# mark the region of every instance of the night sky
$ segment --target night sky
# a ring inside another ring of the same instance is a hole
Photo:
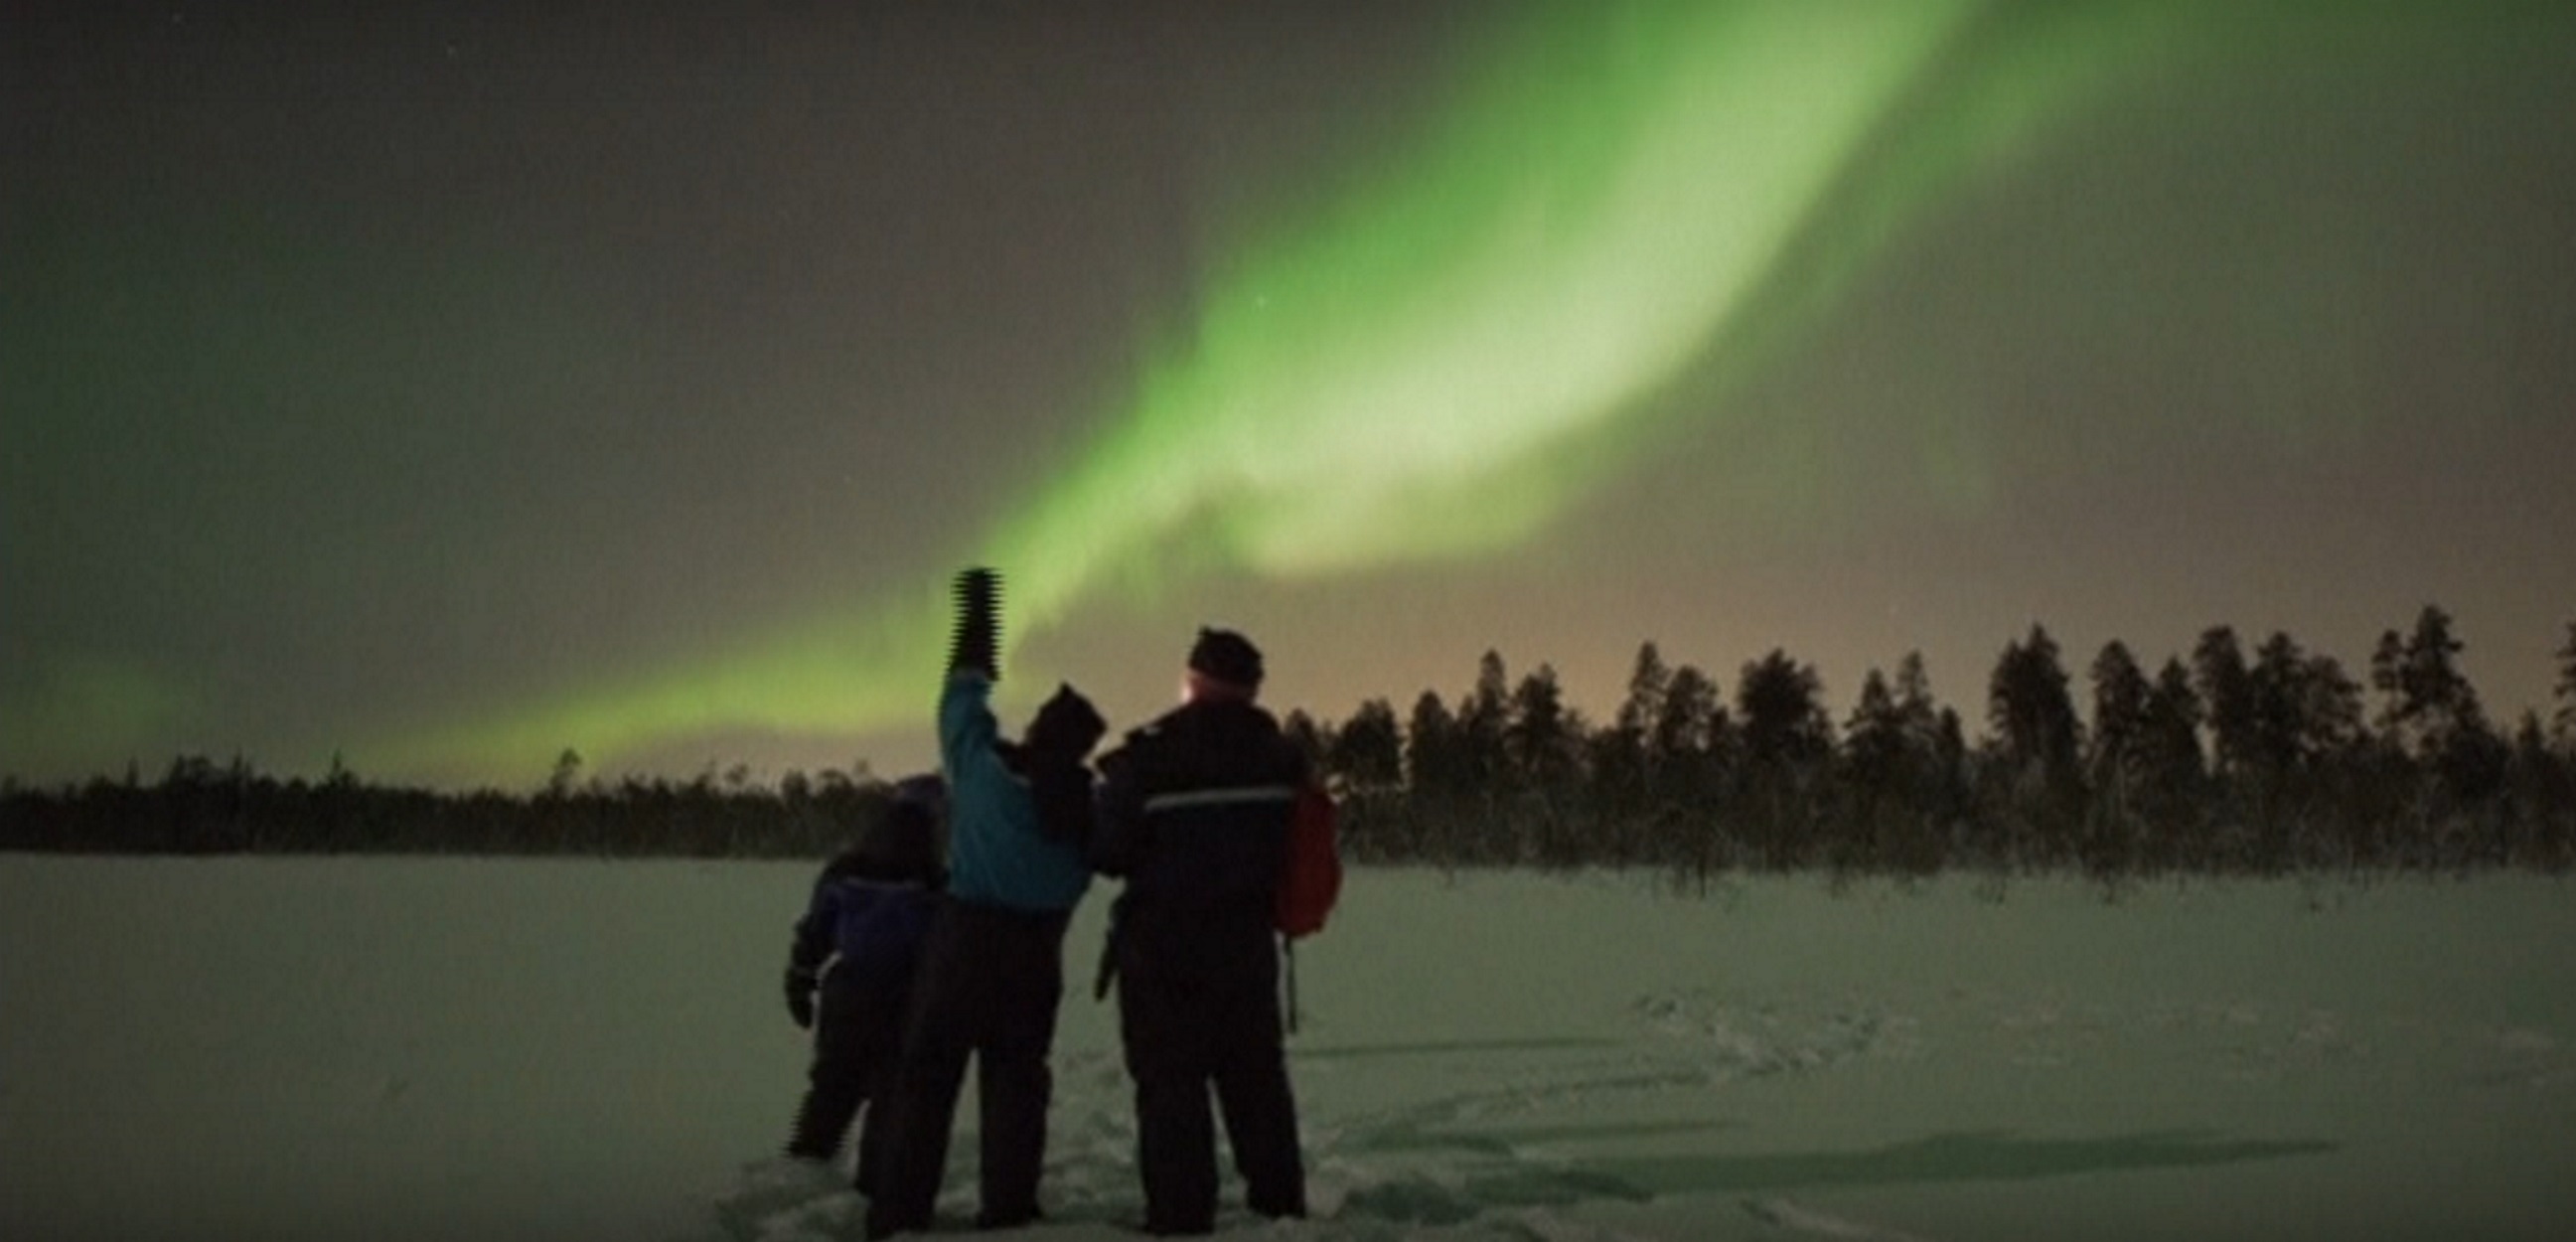
[[[2406,4],[1326,4],[1237,4],[512,5],[9,5],[0,41],[0,772],[42,782],[238,754],[267,771],[533,787],[568,746],[600,773],[927,765],[949,572],[989,562],[1012,584],[1006,718],[1070,679],[1124,726],[1168,705],[1195,626],[1240,626],[1270,654],[1269,702],[1339,719],[1366,697],[1456,696],[1490,647],[1519,675],[1546,661],[1592,719],[1611,713],[1641,641],[1720,679],[1777,647],[1816,667],[1839,720],[1868,670],[1922,652],[1937,696],[1977,724],[1998,652],[2044,623],[2076,676],[2115,637],[2153,668],[2219,623],[2254,644],[2279,629],[2363,679],[2376,636],[2442,605],[2493,719],[2543,709],[2576,598],[2576,14],[2556,5]]]

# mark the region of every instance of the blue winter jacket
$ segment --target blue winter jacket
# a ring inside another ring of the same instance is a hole
[[[1003,760],[997,721],[989,706],[991,683],[980,671],[962,670],[948,674],[938,710],[941,755],[949,790],[950,840],[950,894],[960,900],[1027,911],[1071,911],[1087,890],[1091,876],[1076,842],[1049,838],[1040,829],[1036,802],[1028,782]]]
[[[866,988],[899,997],[909,988],[937,899],[935,892],[918,880],[883,878],[867,874],[844,858],[827,868],[815,886],[806,912],[796,925],[790,965],[811,975],[829,961],[827,980],[836,985]]]

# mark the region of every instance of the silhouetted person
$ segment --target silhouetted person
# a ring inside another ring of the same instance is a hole
[[[789,1156],[823,1163],[834,1159],[853,1121],[866,1106],[854,1181],[866,1193],[881,1170],[888,1096],[895,1072],[915,977],[941,878],[936,838],[945,788],[935,775],[901,781],[881,820],[823,869],[795,931],[785,980],[788,1009],[798,1025],[814,1031],[814,1052],[807,1089],[786,1147]]]
[[[961,618],[938,711],[941,754],[950,789],[951,881],[930,932],[895,1088],[894,1133],[866,1223],[871,1239],[931,1226],[965,1064],[976,1061],[981,1121],[979,1228],[1009,1227],[1035,1221],[1052,1081],[1048,1062],[1062,988],[1061,945],[1069,916],[1090,883],[1081,844],[1088,831],[1092,777],[1084,762],[1106,727],[1091,703],[1065,686],[1040,708],[1019,745],[1004,742],[989,706],[998,637],[993,580],[971,571],[960,578]]]
[[[1260,652],[1236,632],[1203,628],[1188,656],[1184,704],[1138,730],[1103,759],[1093,862],[1104,873],[1124,876],[1111,946],[1126,1064],[1135,1085],[1139,1164],[1146,1201],[1146,1231],[1160,1235],[1208,1233],[1214,1224],[1218,1189],[1212,1089],[1252,1211],[1267,1217],[1303,1216],[1307,1208],[1296,1118],[1284,1057],[1274,913],[1292,808],[1308,774],[1305,758],[1255,700],[1263,674]]]

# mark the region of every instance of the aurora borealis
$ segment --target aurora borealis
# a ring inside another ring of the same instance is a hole
[[[874,7],[837,20],[560,16],[428,6],[361,21],[204,11],[10,18],[0,401],[8,422],[0,769],[47,779],[202,752],[456,781],[533,782],[566,746],[602,767],[921,762],[947,569],[982,560],[1009,575],[1013,653],[1004,706],[1073,679],[1124,724],[1158,705],[1192,625],[1238,623],[1271,648],[1282,701],[1323,713],[1464,682],[1483,649],[1563,670],[1580,706],[1604,713],[1639,640],[1721,674],[1777,645],[1819,666],[1838,713],[1865,669],[1922,649],[1942,697],[1974,713],[1992,652],[2040,620],[2080,659],[2114,636],[2159,659],[2209,623],[2288,632],[2357,666],[2372,635],[2437,600],[2461,619],[2474,676],[2501,717],[2538,704],[2576,589],[2565,461],[2576,460],[2576,124],[2554,100],[2576,59],[2576,20],[2520,5],[1674,4],[1398,6],[1366,20],[1300,9]]]

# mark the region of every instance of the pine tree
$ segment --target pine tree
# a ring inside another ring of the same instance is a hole
[[[1478,677],[1470,693],[1457,710],[1458,736],[1462,762],[1476,783],[1474,791],[1489,800],[1500,796],[1509,780],[1510,769],[1503,739],[1510,717],[1509,688],[1505,663],[1498,652],[1488,649],[1480,659]]]
[[[2394,742],[2424,763],[2438,763],[2445,752],[2462,744],[2463,735],[2490,732],[2474,689],[2457,667],[2465,645],[2451,633],[2452,620],[2444,610],[2428,604],[2420,613],[2411,634],[2401,641],[2393,630],[2384,633],[2373,658],[2372,682],[2385,698],[2381,715]]]
[[[1919,726],[1912,716],[1915,705],[1900,698],[1876,667],[1866,673],[1860,694],[1844,730],[1841,773],[1846,809],[1834,817],[1829,855],[1837,867],[1872,861],[1914,873],[1931,869],[1938,861],[1926,831],[1933,723]]]
[[[1719,805],[1729,763],[1729,727],[1716,683],[1695,666],[1686,663],[1673,670],[1646,736],[1645,759],[1656,780],[1656,795],[1646,813],[1667,831],[1657,849],[1697,875],[1702,881],[1726,860],[1723,845],[1724,811]]]
[[[2360,768],[2357,752],[2364,735],[2360,688],[2331,656],[2307,654],[2290,635],[2277,631],[2259,648],[2249,676],[2249,720],[2246,751],[2252,785],[2252,864],[2272,870],[2315,857],[2332,838],[2330,831],[2350,816],[2346,794],[2356,786],[2350,776]]]
[[[2088,765],[2099,788],[2116,785],[2123,788],[2136,776],[2132,768],[2146,732],[2153,689],[2128,646],[2116,639],[2107,643],[2089,668],[2093,694],[2093,724]]]
[[[1406,824],[1401,845],[1395,847],[1398,856],[1422,857],[1445,863],[1456,863],[1463,845],[1460,821],[1467,801],[1466,792],[1472,778],[1460,745],[1460,733],[1455,717],[1436,692],[1427,689],[1418,696],[1410,712],[1405,733],[1405,764],[1407,776]]]
[[[1544,663],[1518,683],[1512,694],[1504,738],[1505,756],[1514,774],[1515,797],[1510,809],[1524,856],[1552,866],[1570,864],[1579,844],[1576,817],[1582,723],[1566,706],[1554,667]]]
[[[2077,769],[2080,733],[2058,647],[2043,627],[2034,623],[2026,642],[2007,645],[1990,682],[1989,719],[2005,763],[2025,779],[2036,778],[2053,785],[2070,781]]]
[[[1418,797],[1440,798],[1456,794],[1462,779],[1462,763],[1457,750],[1457,724],[1454,716],[1435,691],[1426,689],[1417,697],[1409,715],[1405,736],[1405,762],[1409,791]]]
[[[1647,736],[1649,761],[1667,770],[1677,771],[1695,766],[1700,759],[1719,753],[1726,723],[1716,683],[1693,665],[1685,664],[1674,670]]]
[[[1771,866],[1794,866],[1802,860],[1815,810],[1808,796],[1834,750],[1831,725],[1822,702],[1822,683],[1812,666],[1797,663],[1777,648],[1762,659],[1742,666],[1736,702],[1743,719],[1742,740],[1749,812],[1757,833],[1757,845]]]
[[[1742,666],[1735,705],[1742,716],[1742,739],[1747,763],[1758,768],[1792,770],[1811,765],[1832,750],[1832,730],[1822,702],[1822,681],[1812,666],[1797,663],[1777,648],[1760,660]]]
[[[2079,759],[2082,738],[2057,645],[2042,625],[2034,624],[2025,641],[2006,645],[1989,682],[1989,719],[1997,762],[1989,795],[1999,813],[1996,825],[2005,835],[1994,845],[2021,862],[2055,863],[2070,855],[2081,825],[2084,798]]]
[[[1626,695],[1613,717],[1613,724],[1592,734],[1587,746],[1592,801],[1610,828],[1605,847],[1614,863],[1634,862],[1644,854],[1654,818],[1658,774],[1648,755],[1647,741],[1672,677],[1654,642],[1642,643],[1633,666]]]
[[[2224,625],[2205,630],[2195,646],[2192,661],[2194,684],[2211,736],[2211,752],[2214,771],[2221,777],[2235,777],[2252,765],[2253,701],[2251,673],[2234,630]]]
[[[1843,754],[1853,786],[1861,795],[1865,807],[1883,798],[1904,796],[1903,777],[1914,742],[1906,719],[1882,672],[1873,666],[1865,675],[1856,705],[1844,728]]]
[[[1339,802],[1343,850],[1352,857],[1379,860],[1411,858],[1418,850],[1410,819],[1403,814],[1402,790],[1404,767],[1402,731],[1391,705],[1382,697],[1365,700],[1342,725],[1326,730],[1327,742],[1316,772]]]
[[[1894,688],[1897,709],[1908,730],[1918,742],[1928,747],[1938,739],[1940,707],[1933,698],[1924,660],[1919,651],[1910,651],[1899,661]]]
[[[2383,630],[2376,643],[2370,665],[2370,685],[2378,701],[2378,707],[2372,718],[2372,728],[2400,750],[2409,750],[2401,723],[2405,700],[2403,685],[2406,660],[2405,641],[2395,629]]]
[[[2085,764],[2095,801],[2083,850],[2088,868],[2101,873],[2124,873],[2134,864],[2145,835],[2140,808],[2152,777],[2148,769],[2145,740],[2154,690],[2127,645],[2115,639],[2106,644],[2089,668],[2093,702],[2093,722]]]
[[[1365,700],[1333,734],[1323,767],[1342,792],[1367,797],[1385,796],[1403,784],[1403,733],[1390,702],[1380,697]]]
[[[576,749],[566,748],[559,755],[549,775],[545,788],[545,794],[549,799],[560,802],[569,798],[578,784],[584,760]],[[335,777],[339,771],[339,758],[335,753],[334,759]]]
[[[1614,719],[1615,727],[1642,737],[1661,713],[1663,701],[1672,680],[1672,673],[1663,660],[1655,642],[1647,641],[1641,645],[1633,664],[1626,695]]]
[[[1935,827],[1947,838],[1955,838],[1963,833],[1976,808],[1970,748],[1962,718],[1953,707],[1940,707],[1934,732],[1930,792]]]
[[[2250,674],[2251,700],[2249,750],[2260,773],[2276,783],[2284,780],[2301,767],[2311,729],[2307,720],[2306,655],[2292,637],[2277,631],[2258,648]]]
[[[1521,680],[1512,692],[1504,736],[1505,754],[1524,787],[1542,790],[1560,790],[1568,785],[1576,766],[1576,719],[1565,705],[1561,685],[1552,665],[1544,663]]]
[[[2452,634],[2451,616],[2437,606],[2424,606],[2412,631],[2397,648],[2393,669],[2374,668],[2374,680],[2395,697],[2387,714],[2392,742],[2431,774],[2445,820],[2468,814],[2501,792],[2509,760],[2509,748],[2488,722],[2475,690],[2457,666],[2466,645]]]
[[[2142,787],[2137,792],[2140,812],[2147,834],[2146,855],[2151,865],[2172,865],[2206,850],[2201,831],[2206,767],[2198,733],[2203,713],[2188,670],[2179,659],[2168,658],[2150,689],[2138,741]]]

